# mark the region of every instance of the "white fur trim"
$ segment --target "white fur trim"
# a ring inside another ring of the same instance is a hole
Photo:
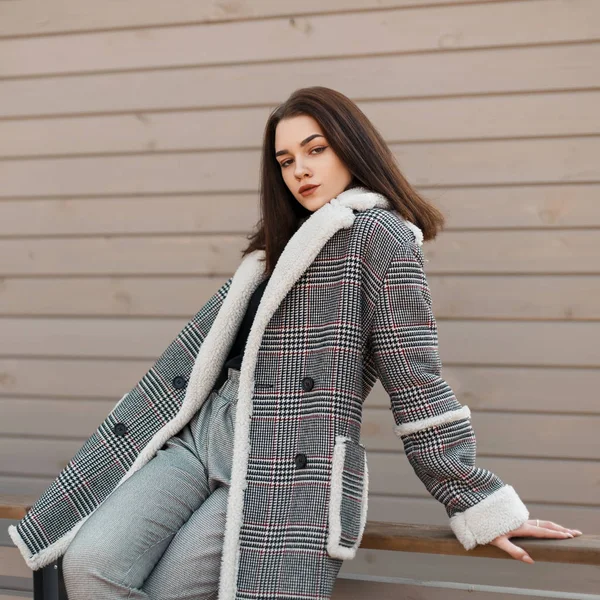
[[[366,449],[364,457],[364,471],[363,488],[359,532],[356,543],[352,547],[348,547],[340,545],[341,532],[342,479],[345,459],[346,445],[350,438],[343,436],[337,436],[334,448],[331,473],[330,497],[328,515],[328,525],[327,552],[331,557],[346,560],[354,558],[362,539],[366,523],[368,508],[368,467]]]
[[[465,511],[454,515],[450,520],[450,525],[456,537],[467,551],[479,544],[485,545],[497,537],[518,528],[529,519],[529,511],[512,486],[506,485],[501,488]]]
[[[417,421],[404,423],[394,426],[394,431],[398,437],[411,434],[418,431],[462,419],[470,418],[471,414],[469,407],[465,405],[461,409],[445,412],[445,413]]]
[[[243,515],[244,492],[248,484],[246,478],[250,445],[250,427],[255,370],[262,337],[266,326],[288,292],[310,265],[327,241],[341,228],[352,227],[355,217],[351,209],[352,202],[347,206],[329,202],[318,209],[301,225],[287,243],[277,262],[257,310],[246,344],[240,374],[234,435],[233,458],[223,547],[219,589],[219,600],[234,600],[236,596],[240,548],[240,537]]]

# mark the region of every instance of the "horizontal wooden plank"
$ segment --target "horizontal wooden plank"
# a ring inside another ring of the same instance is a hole
[[[81,359],[68,360],[56,359],[0,359],[0,394],[5,395],[31,395],[46,398],[50,396],[77,399],[87,398],[110,400],[114,398],[114,403],[137,384],[159,356],[141,360],[127,360],[111,359],[107,360]],[[91,380],[97,381],[93,387],[88,386]]]
[[[203,235],[115,236],[45,239],[0,239],[0,276],[65,275],[170,275],[201,275],[232,274],[240,264],[242,250],[248,245],[245,236],[223,234]],[[591,230],[503,231],[493,233],[482,231],[444,232],[434,242],[426,243],[423,249],[426,261],[425,270],[427,275],[448,274],[536,274],[596,274],[600,273],[598,230]]]
[[[9,493],[22,494],[26,494],[39,498],[44,491],[52,482],[55,476],[33,477],[26,475],[17,476],[0,474],[0,489]]]
[[[32,570],[27,566],[17,548],[4,547],[0,547],[0,576],[7,576],[27,578],[27,579],[32,578]],[[1,594],[0,599],[2,599]]]
[[[593,338],[599,334],[600,323],[540,322],[495,322],[456,320],[439,322],[439,343],[442,360],[458,364],[480,364],[532,366],[569,366],[592,367],[600,365],[600,354],[597,348],[597,339]]]
[[[232,22],[250,19],[319,14],[333,14],[356,10],[411,7],[415,5],[415,0],[338,0],[334,3],[326,4],[317,0],[305,0],[302,4],[291,6],[276,0],[258,0],[234,3],[192,2],[188,0],[173,0],[166,5],[158,0],[129,0],[125,5],[121,2],[109,2],[102,8],[91,0],[54,0],[51,7],[43,0],[21,0],[16,3],[0,5],[0,36],[30,35],[102,29],[188,23],[205,23]],[[428,0],[427,5],[451,4],[458,5],[465,0]],[[491,2],[496,0],[480,0],[480,2]],[[35,19],[30,18],[32,14],[36,15]]]
[[[0,283],[0,316],[111,316],[186,317],[196,312],[208,299],[218,285],[220,278],[199,276],[189,277],[67,277],[37,278],[5,277]],[[428,279],[433,298],[435,315],[438,320],[456,318],[544,320],[600,320],[600,279],[596,276],[572,276],[530,275],[525,277],[516,275],[475,276],[430,275]]]
[[[486,411],[531,411],[575,414],[580,413],[589,413],[598,414],[597,396],[595,392],[600,384],[600,373],[598,369],[515,367],[462,366],[447,363],[442,373],[462,404],[466,404],[473,410]],[[389,399],[381,387],[382,393],[375,393],[369,398],[373,406],[389,406]]]
[[[390,98],[442,97],[448,95],[562,91],[588,88],[597,75],[597,65],[600,61],[600,45],[592,43],[582,43],[469,50],[342,58],[328,58],[295,62],[292,69],[284,69],[279,62],[239,65],[220,65],[115,73],[88,74],[0,80],[0,115],[4,117],[55,115],[124,111],[231,107],[236,106],[271,105],[280,102],[294,90],[304,86],[323,85],[340,91],[351,98],[359,98],[363,101]]]
[[[561,414],[599,414],[596,390],[600,388],[600,370],[569,368],[460,366],[446,363],[442,374],[451,386],[460,402],[479,412],[487,411],[524,413],[531,412]],[[104,400],[114,404],[127,392],[134,387],[152,365],[157,356],[143,360],[39,358],[26,358],[0,359],[0,394],[5,397],[33,397],[41,399]],[[389,398],[378,380],[366,401],[366,408],[389,407]],[[89,387],[89,380],[95,380],[95,386]]]
[[[548,275],[506,276],[456,276],[432,275],[428,279],[433,299],[434,312],[438,319],[467,318],[489,319],[600,320],[600,279],[596,276],[554,276]]]
[[[250,225],[259,220],[259,198],[257,193],[226,193],[179,196],[106,197],[98,198],[6,199],[0,203],[0,236],[52,236],[59,235],[172,233],[176,234],[237,232],[246,233]],[[600,211],[597,200],[600,184],[558,185],[495,187],[464,187],[440,189],[419,187],[419,191],[444,213],[447,221],[445,231],[486,229],[537,228],[541,229],[579,227],[600,227]]]
[[[557,415],[479,412],[473,410],[471,420],[476,436],[478,453],[486,455],[540,458],[566,458],[600,460],[600,445],[597,440],[597,433],[600,429],[600,416]],[[367,448],[374,451],[387,450],[392,451],[401,450],[402,442],[393,432],[394,421],[391,411],[383,409],[367,409],[363,412],[362,439]],[[24,407],[14,399],[8,401],[5,413],[11,422],[11,413],[18,412],[13,418],[14,424],[12,430],[16,433],[21,430],[25,433],[29,430],[40,435],[44,433],[42,423],[49,428],[52,421],[61,421],[61,417],[52,419],[52,409],[42,405],[37,421],[41,424],[27,423],[34,420],[31,416],[40,404],[31,404],[31,410],[27,405],[32,401],[26,402]],[[81,409],[73,411],[74,423],[78,423],[77,418],[85,419]],[[54,413],[66,414],[67,408],[61,407],[56,400]],[[59,422],[58,426],[63,435],[67,434],[69,428]],[[82,428],[86,432],[93,431],[91,423]],[[8,434],[11,429],[6,425]]]
[[[11,198],[27,196],[58,196],[138,194],[173,194],[207,192],[246,192],[258,185],[260,154],[256,150],[238,151],[175,153],[116,156],[6,160],[0,162],[0,183],[2,196]],[[595,183],[600,181],[600,167],[595,158],[600,152],[600,137],[584,138],[483,141],[410,144],[394,144],[390,146],[403,171],[414,185],[475,185],[578,182]],[[235,170],[225,167],[236,164]]]
[[[264,124],[274,106],[156,112],[148,111],[125,114],[92,115],[0,121],[0,157],[75,155],[99,153],[198,150],[256,147],[261,142]],[[553,91],[531,95],[486,96],[412,99],[358,102],[359,106],[390,143],[438,140],[474,139],[543,136],[588,135],[600,132],[600,116],[596,108],[600,101],[600,91]],[[514,207],[525,215],[529,214],[527,208]],[[504,199],[510,202],[513,198],[503,190]]]
[[[599,507],[598,484],[600,477],[600,461],[579,461],[542,459],[489,457],[479,453],[475,466],[489,470],[499,476],[504,482],[513,486],[525,503],[529,502],[586,505]],[[370,489],[376,494],[407,495],[419,497],[427,497],[428,493],[425,487],[415,474],[405,455],[398,452],[381,453],[369,450]],[[14,443],[19,440],[9,440]]]
[[[481,274],[485,275],[514,273],[538,275],[543,274],[564,274],[573,275],[587,273],[597,273],[600,266],[598,259],[598,247],[600,241],[597,230],[581,231],[548,231],[535,230],[531,231],[507,231],[490,233],[486,231],[447,232],[439,236],[435,241],[424,246],[424,252],[426,260],[425,270],[427,274]]]
[[[461,545],[448,525],[442,526],[367,521],[360,547],[378,550],[386,550],[407,552],[412,551],[427,554],[437,554],[495,558],[507,560],[514,560],[505,550],[487,544],[478,546],[468,551]],[[600,566],[600,536],[589,535],[570,538],[524,540],[520,542],[524,550],[532,554],[535,561],[546,562],[584,564]]]
[[[157,29],[108,31],[0,40],[0,77],[23,76],[149,68],[162,68],[211,64],[237,64],[255,61],[317,59],[323,57],[428,51],[592,41],[600,37],[600,7],[595,0],[575,0],[574,5],[557,0],[528,0],[519,2],[416,7],[327,15],[317,15],[246,20],[238,23],[224,22],[182,25],[171,27],[162,25]],[[538,27],[540,11],[544,12],[545,27]],[[223,44],[223,39],[236,39],[236,44]]]
[[[600,322],[509,322],[465,321],[443,321],[439,323],[440,354],[443,362],[473,365],[565,366],[600,367],[600,354],[597,350],[597,340],[600,335]],[[31,318],[8,317],[0,319],[0,339],[4,340],[0,353],[5,357],[16,356],[91,357],[117,359],[152,359],[160,355],[189,319],[105,319]]]
[[[515,488],[524,502],[545,502],[555,504],[574,504],[600,507],[597,482],[600,478],[600,462],[579,460],[575,462],[567,460],[489,457],[479,453],[477,466],[490,470]],[[36,477],[56,477],[83,444],[80,440],[59,440],[8,438],[0,437],[0,473],[5,476]],[[430,496],[423,484],[415,474],[405,455],[399,452],[381,452],[369,450],[370,492],[376,494],[400,495],[425,498]]]
[[[565,458],[600,460],[600,446],[597,442],[597,433],[600,429],[600,414],[593,416],[560,415],[480,412],[473,410],[471,419],[477,438],[477,451],[485,455],[522,457]],[[116,404],[114,399],[109,401],[41,399],[10,397],[0,398],[0,412],[3,416],[0,426],[0,435],[36,437],[79,438],[84,440],[91,435]],[[401,440],[393,433],[394,420],[390,411],[379,408],[367,408],[363,413],[362,440],[370,450],[403,451]],[[505,435],[510,430],[510,436]]]

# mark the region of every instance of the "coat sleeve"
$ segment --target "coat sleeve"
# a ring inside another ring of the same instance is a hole
[[[406,455],[416,474],[434,498],[445,505],[452,530],[465,549],[470,550],[478,544],[483,545],[523,524],[529,517],[528,510],[514,489],[489,470],[476,466],[476,438],[470,422],[470,409],[460,404],[449,385],[442,377],[438,346],[437,326],[432,310],[432,300],[423,267],[424,259],[420,248],[412,242],[402,242],[390,264],[380,289],[371,331],[371,347],[378,376],[390,398],[395,424],[394,430],[403,443]]]

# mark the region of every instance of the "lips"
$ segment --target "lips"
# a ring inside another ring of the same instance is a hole
[[[315,188],[319,186],[321,184],[316,184],[318,185],[305,185],[300,187],[299,189],[299,193],[303,193],[307,191]]]

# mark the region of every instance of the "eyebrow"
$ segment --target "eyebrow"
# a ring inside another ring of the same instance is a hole
[[[316,133],[318,134],[313,134],[304,139],[300,144],[301,147],[305,146],[305,145],[313,139],[317,137],[324,137],[323,135]],[[277,157],[280,155],[285,154],[290,152],[286,148],[275,153],[275,157]]]

